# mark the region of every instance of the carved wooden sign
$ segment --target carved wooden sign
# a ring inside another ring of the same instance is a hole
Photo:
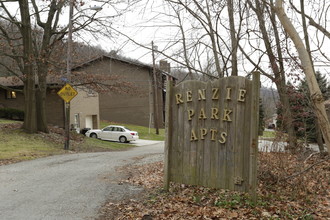
[[[165,165],[165,188],[168,188],[171,181],[185,184],[198,185],[215,188],[222,188],[240,191],[255,191],[256,183],[256,168],[258,121],[259,91],[259,74],[255,73],[252,81],[242,77],[229,77],[206,83],[199,81],[186,81],[174,87],[171,83],[167,82],[166,119]]]

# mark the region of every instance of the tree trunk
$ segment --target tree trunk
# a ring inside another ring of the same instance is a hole
[[[46,105],[46,96],[47,86],[46,77],[44,73],[43,74],[39,74],[38,87],[36,94],[37,100],[36,104],[37,120],[37,127],[38,131],[44,132],[47,133],[49,132],[47,124]],[[41,68],[41,71],[48,71],[46,70],[42,70]]]
[[[287,130],[288,134],[288,141],[287,139],[288,144],[288,148],[290,152],[294,152],[298,149],[296,149],[297,145],[297,139],[296,132],[294,128],[293,123],[294,122],[289,99],[285,83],[277,80],[276,84],[278,89],[280,101],[283,106],[282,109],[283,118],[282,120],[284,128]]]
[[[236,37],[235,25],[234,16],[234,11],[233,2],[232,0],[228,0],[227,2],[229,19],[230,30],[231,46],[231,54],[232,60],[231,58],[232,66],[232,71],[231,75],[233,76],[237,76],[238,74],[238,63],[237,58],[238,40]]]
[[[304,0],[300,0],[301,12],[302,22],[304,34],[306,49],[308,53],[313,70],[313,74],[315,75],[315,70],[314,65],[312,60],[310,47],[308,33],[306,22],[305,12],[304,5]],[[316,122],[315,128],[316,132],[316,138],[319,149],[320,152],[324,152],[323,140],[322,133],[320,129],[320,127],[317,121]]]
[[[217,49],[216,49],[217,47],[215,35],[216,34],[213,27],[210,15],[210,12],[208,3],[206,3],[207,11],[207,15],[206,15],[208,23],[209,31],[208,33],[210,37],[212,45],[212,49],[214,57],[214,60],[216,68],[218,75],[219,78],[223,78],[224,76],[224,74],[222,70],[221,70],[219,57]],[[196,3],[197,6],[201,9],[199,5]]]
[[[23,43],[23,57],[24,65],[23,74],[25,78],[24,81],[24,97],[25,101],[24,108],[24,114],[25,112],[24,118],[23,129],[30,133],[34,133],[37,131],[36,114],[36,110],[35,87],[35,77],[33,65],[34,63],[32,41],[31,26],[28,1],[26,0],[20,0],[19,2],[21,17],[21,21],[22,21],[20,30],[22,35]]]
[[[322,153],[324,153],[325,149],[324,148],[323,138],[321,130],[319,125],[317,121],[316,122],[315,128],[316,130],[316,137],[317,143],[319,147],[319,151]]]
[[[315,76],[313,71],[313,67],[308,53],[299,35],[289,19],[286,15],[282,6],[283,3],[282,0],[276,0],[275,6],[275,10],[278,17],[285,30],[293,42],[298,52],[301,63],[302,68],[306,76],[306,79],[311,96],[312,103],[314,107],[316,116],[326,144],[329,153],[330,151],[330,124],[326,112],[323,97]]]
[[[179,28],[182,35],[182,43],[183,47],[184,59],[186,66],[188,70],[189,79],[192,80],[194,79],[192,72],[192,69],[189,61],[188,54],[187,55],[188,51],[186,42],[186,38],[184,29],[183,24],[181,19],[180,14],[178,11],[174,10],[177,16],[179,23]]]
[[[257,0],[259,1],[255,1],[255,7],[252,2],[253,1],[248,1],[248,3],[253,10],[254,10],[257,15],[259,23],[259,27],[262,34],[263,41],[265,46],[267,55],[269,59],[270,65],[275,78],[273,80],[275,83],[279,93],[280,101],[283,107],[284,126],[288,133],[288,140],[289,147],[288,147],[290,151],[296,151],[297,141],[296,133],[293,124],[293,116],[288,96],[285,76],[285,72],[283,66],[283,59],[277,59],[275,53],[273,52],[273,48],[270,37],[265,25],[266,23],[264,15],[264,9],[265,5],[261,1]],[[281,58],[282,54],[280,46],[280,41],[278,32],[276,28],[276,23],[274,20],[272,24],[274,30],[274,34],[276,45],[278,57]],[[274,12],[272,10],[270,16],[275,18]]]
[[[27,78],[24,82],[24,118],[23,129],[29,133],[35,133],[37,130],[37,125],[36,120],[37,122],[36,113],[36,109],[35,88],[35,82],[34,75],[29,74],[28,72],[32,71],[32,68],[28,68],[28,70],[25,66],[24,71],[28,73],[27,74],[23,73],[28,76],[27,77]]]

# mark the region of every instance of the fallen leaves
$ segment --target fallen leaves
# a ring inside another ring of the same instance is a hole
[[[196,186],[190,186],[182,184],[171,184],[170,191],[166,192],[162,190],[163,166],[161,162],[139,166],[126,167],[125,170],[129,173],[129,177],[122,182],[138,185],[145,188],[147,193],[141,194],[139,198],[124,201],[107,203],[104,208],[102,217],[99,219],[150,219],[236,219],[330,219],[330,158],[320,158],[320,155],[316,154],[311,157],[306,161],[297,156],[283,153],[261,153],[259,159],[259,176],[258,199],[257,203],[253,203],[247,194],[217,189],[212,189]],[[325,161],[314,166],[307,171],[295,176],[286,179],[284,178],[300,172],[321,160]],[[112,213],[116,213],[115,217]],[[109,211],[107,215],[107,208]]]

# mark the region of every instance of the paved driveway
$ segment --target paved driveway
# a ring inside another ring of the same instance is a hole
[[[76,219],[94,219],[97,215],[98,210],[108,198],[120,199],[123,194],[133,194],[140,189],[123,185],[118,185],[116,180],[120,179],[120,174],[114,171],[116,167],[125,165],[133,162],[136,157],[146,156],[152,158],[156,158],[151,155],[159,155],[163,153],[163,142],[158,142],[127,150],[129,151],[113,152],[89,153],[63,155],[50,157],[3,166],[0,166],[0,219],[3,220],[34,220],[61,219],[65,220]]]

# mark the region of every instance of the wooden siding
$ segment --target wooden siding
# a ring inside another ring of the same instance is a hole
[[[255,83],[243,77],[230,77],[211,82],[206,83],[198,81],[190,81],[184,82],[174,87],[171,83],[168,83],[167,90],[166,111],[167,115],[165,125],[166,131],[165,154],[165,188],[168,188],[171,181],[180,183],[196,185],[201,185],[214,188],[222,188],[240,191],[255,191],[256,183],[257,130],[259,94],[259,83],[258,74],[255,74]]]

